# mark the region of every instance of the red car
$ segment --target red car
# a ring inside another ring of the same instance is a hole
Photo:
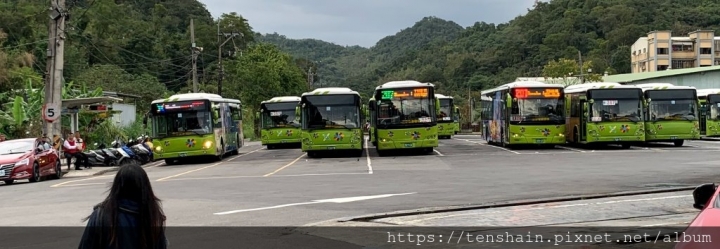
[[[12,184],[16,180],[20,180],[29,179],[30,182],[37,182],[46,177],[50,177],[58,179],[62,177],[61,164],[59,155],[45,139],[37,138],[30,138],[26,139],[7,140],[0,143],[0,181],[4,181],[7,184]]]
[[[693,207],[701,211],[690,224],[683,233],[678,234],[674,241],[678,241],[674,249],[702,249],[719,248],[718,245],[720,242],[720,202],[717,185],[713,183],[709,183],[698,186],[693,193],[694,202]]]

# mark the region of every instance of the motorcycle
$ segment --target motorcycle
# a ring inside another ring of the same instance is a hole
[[[82,152],[82,154],[84,154],[88,161],[88,163],[90,167],[95,166],[108,166],[106,160],[106,158],[94,151],[90,150],[91,151]]]
[[[111,146],[116,149],[116,150],[120,155],[115,165],[122,166],[129,163],[130,163],[134,161],[136,162],[140,162],[140,161],[134,151],[123,142],[119,139],[117,139],[111,143]]]
[[[144,145],[143,141],[143,137],[139,137],[139,138],[127,144],[127,145],[134,153],[137,157],[137,159],[141,164],[145,164],[151,162],[152,159],[151,154],[152,154],[151,150]]]
[[[99,148],[93,151],[102,156],[105,158],[105,165],[110,166],[116,166],[117,161],[120,154],[115,150],[113,149],[108,149],[104,143],[99,144],[95,143],[96,148]]]

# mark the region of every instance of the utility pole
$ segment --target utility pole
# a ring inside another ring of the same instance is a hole
[[[190,21],[191,43],[192,42],[191,46],[192,58],[193,90],[194,94],[198,92],[198,88],[197,69],[197,57],[198,53],[195,41],[194,26],[194,21],[192,18]]]
[[[578,49],[579,63],[579,74],[581,82],[581,83],[585,83],[585,78],[583,72],[583,66],[582,55],[580,51]]]
[[[49,28],[49,36],[47,52],[47,66],[45,78],[45,97],[43,111],[43,118],[45,119],[43,133],[51,138],[55,135],[62,136],[61,123],[63,75],[64,65],[64,59],[65,19],[67,15],[65,7],[66,0],[51,0]]]
[[[469,120],[469,126],[472,130],[473,114],[473,106],[471,92],[470,83],[468,83],[468,104],[469,116],[468,114]]]
[[[217,30],[218,34],[218,71],[218,95],[222,95],[222,83],[224,76],[224,71],[222,63],[222,48],[227,42],[232,40],[237,36],[241,36],[244,34],[237,32],[225,33],[221,33],[220,30],[220,20],[218,20]],[[221,36],[223,36],[227,37],[225,41],[221,43]]]
[[[312,90],[314,85],[314,78],[315,72],[312,71],[312,66],[311,64],[308,68],[307,74],[308,80],[308,88]]]

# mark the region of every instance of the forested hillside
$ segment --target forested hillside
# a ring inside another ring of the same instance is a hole
[[[248,129],[252,128],[252,115],[261,101],[278,95],[299,94],[307,90],[305,72],[290,55],[271,45],[254,42],[254,33],[248,20],[235,13],[225,14],[218,19],[213,18],[203,4],[195,0],[153,1],[132,1],[78,0],[68,2],[69,19],[66,26],[64,75],[68,94],[83,89],[99,89],[142,96],[136,103],[139,111],[148,110],[150,101],[178,92],[187,92],[192,89],[190,21],[194,18],[194,28],[197,46],[203,48],[198,58],[198,77],[201,91],[216,92],[218,76],[218,27],[222,33],[242,33],[222,47],[224,71],[223,97],[240,98],[246,106]],[[42,0],[10,0],[0,2],[0,103],[12,103],[3,105],[0,114],[0,132],[11,136],[23,134],[29,123],[41,120],[38,105],[42,105],[42,95],[35,101],[30,101],[26,95],[42,90],[48,39],[48,10],[50,2]],[[15,96],[23,96],[21,104],[15,104]],[[9,91],[12,89],[26,89],[27,91]],[[253,131],[249,130],[245,134],[253,135]]]
[[[377,85],[389,80],[410,79],[435,83],[443,93],[466,99],[468,87],[477,91],[511,81],[518,77],[557,76],[559,70],[564,75],[578,73],[578,66],[543,69],[550,61],[566,58],[577,64],[578,52],[582,53],[585,68],[600,74],[606,71],[611,74],[626,73],[630,72],[630,57],[629,48],[638,38],[653,30],[671,30],[678,36],[699,29],[720,29],[720,5],[715,1],[681,1],[661,0],[655,1],[649,6],[647,2],[627,0],[554,0],[547,2],[538,2],[527,14],[503,24],[479,23],[463,29],[453,23],[436,18],[426,18],[397,34],[383,39],[375,46],[364,51],[357,48],[344,48],[319,41],[293,41],[293,46],[281,46],[292,55],[305,56],[300,49],[310,47],[309,43],[322,44],[314,47],[312,60],[357,61],[349,68],[344,64],[321,64],[335,70],[327,76],[340,79],[326,84],[349,86],[368,93]],[[286,39],[266,40],[275,44],[290,44]]]

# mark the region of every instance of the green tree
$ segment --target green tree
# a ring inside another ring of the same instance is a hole
[[[577,61],[575,60],[562,58],[564,59],[549,61],[543,68],[543,76],[547,79],[560,79],[562,85],[568,86],[581,83],[580,78],[584,79],[585,82],[599,82],[603,80],[601,75],[589,72],[592,68],[592,61],[584,61],[583,63],[582,72],[580,69]]]

